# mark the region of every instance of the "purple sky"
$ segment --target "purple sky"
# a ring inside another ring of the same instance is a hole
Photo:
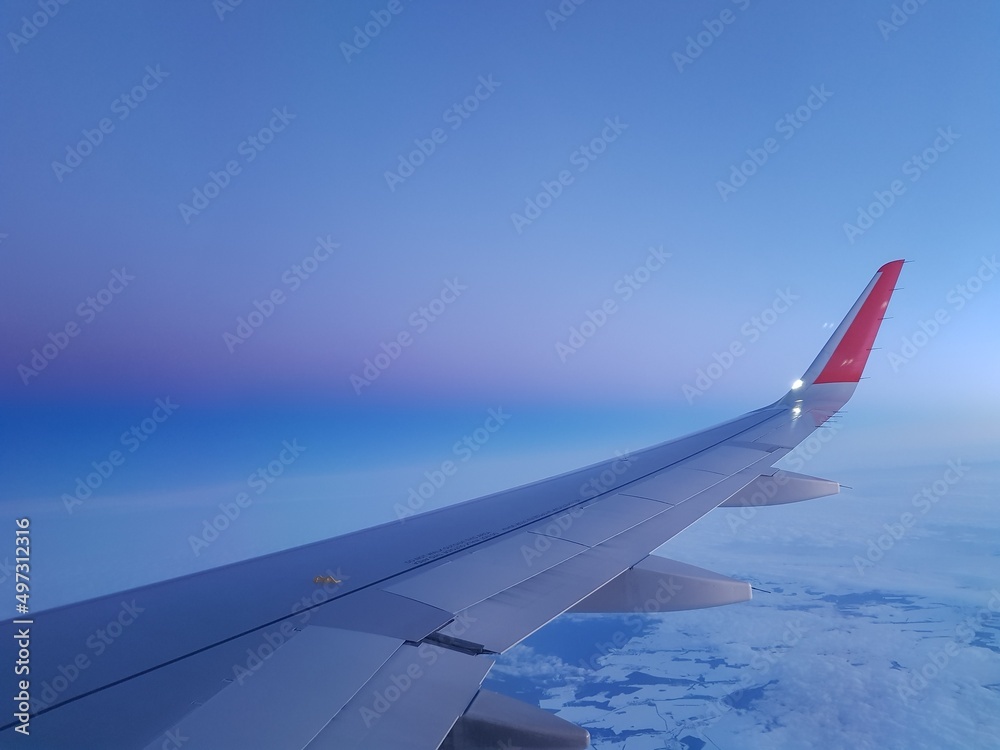
[[[382,4],[240,5],[220,19],[210,2],[181,6],[67,4],[32,35],[35,2],[8,3],[0,13],[6,40],[0,92],[7,108],[1,145],[0,250],[4,344],[0,357],[5,414],[2,458],[11,515],[29,510],[50,518],[52,580],[98,549],[99,529],[132,529],[122,548],[105,552],[103,586],[151,579],[267,551],[390,517],[393,504],[494,406],[519,414],[485,459],[434,501],[452,502],[699,428],[778,398],[805,369],[880,264],[905,256],[901,285],[855,401],[840,463],[891,464],[997,454],[997,253],[998,8],[992,3],[927,4],[892,31],[892,3],[776,6],[743,0],[707,5],[585,3],[563,21],[546,15],[549,4],[409,5],[355,53],[356,28],[386,18]],[[188,533],[289,438],[311,447],[267,497],[271,509],[205,557],[192,558]],[[60,499],[168,396],[180,405],[78,513],[67,515]],[[740,351],[715,378],[698,380],[736,344]],[[155,550],[136,572],[115,561]],[[55,598],[86,587],[72,578]]]

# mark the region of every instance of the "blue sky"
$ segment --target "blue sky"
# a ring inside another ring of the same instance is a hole
[[[38,3],[8,3],[2,11],[4,128],[0,212],[2,277],[5,518],[31,513],[48,551],[39,562],[38,602],[52,604],[227,562],[394,518],[396,506],[499,406],[514,415],[421,510],[536,478],[690,431],[772,401],[800,375],[879,265],[900,256],[911,260],[850,415],[830,466],[897,466],[994,459],[998,447],[996,237],[998,15],[992,3],[918,5],[893,31],[892,3],[799,4],[776,7],[757,2],[582,4],[561,20],[555,3],[241,4],[224,13],[207,1],[183,5],[65,5],[37,26]],[[307,447],[221,540],[196,556],[189,542],[202,523],[295,439]],[[65,496],[117,450],[122,460],[81,505],[66,508]],[[698,380],[735,343],[741,351],[715,379]],[[167,417],[156,399],[179,405]]]

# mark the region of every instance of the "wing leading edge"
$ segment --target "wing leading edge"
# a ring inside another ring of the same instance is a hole
[[[585,748],[588,733],[544,711],[480,689],[494,659],[563,612],[674,611],[743,601],[751,597],[747,584],[652,554],[666,541],[716,507],[792,502],[837,493],[836,482],[778,470],[772,465],[820,427],[849,400],[860,378],[904,261],[897,260],[882,266],[803,377],[777,402],[704,431],[559,476],[397,522],[193,575],[40,613],[34,617],[30,747],[77,748],[83,736],[101,748],[243,748],[253,739],[277,750],[371,748],[471,750],[499,746]],[[88,638],[127,611],[131,620],[105,654],[79,665]],[[14,723],[0,727],[0,739],[13,737]]]

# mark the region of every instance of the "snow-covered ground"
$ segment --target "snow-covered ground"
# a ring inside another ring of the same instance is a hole
[[[941,462],[939,466],[840,473],[837,478],[858,488],[833,498],[761,510],[744,518],[731,509],[719,509],[658,552],[751,582],[757,589],[752,602],[712,609],[648,616],[565,616],[504,656],[486,686],[531,701],[591,730],[594,748],[624,750],[672,748],[997,748],[1000,738],[1000,465]]]

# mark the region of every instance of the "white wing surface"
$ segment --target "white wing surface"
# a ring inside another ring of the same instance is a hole
[[[29,623],[5,622],[5,635],[29,628],[31,643],[29,736],[18,736],[16,720],[0,719],[0,742],[4,747],[175,750],[304,750],[471,750],[481,748],[586,748],[588,733],[542,710],[480,689],[495,658],[564,612],[670,611],[720,605],[750,599],[749,584],[651,554],[668,540],[719,505],[768,505],[836,494],[838,483],[775,469],[773,464],[824,424],[854,394],[904,261],[883,265],[796,387],[773,404],[697,433],[549,479],[374,528],[196,574],[39,613]],[[20,676],[5,668],[1,679],[7,696],[18,696]],[[96,655],[91,640],[98,632],[115,633],[113,646]]]

